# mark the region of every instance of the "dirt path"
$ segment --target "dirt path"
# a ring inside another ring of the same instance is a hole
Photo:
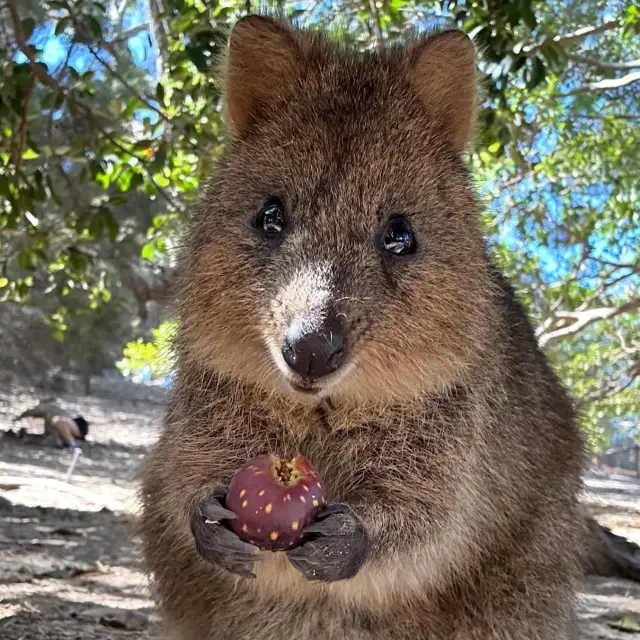
[[[133,397],[89,398],[61,395],[61,403],[71,410],[81,411],[90,422],[90,441],[83,444],[83,451],[70,482],[64,482],[71,456],[66,451],[43,446],[34,438],[18,441],[5,435],[12,417],[37,401],[31,392],[0,392],[0,638],[4,640],[75,639],[92,640],[114,638],[138,639],[155,637],[153,606],[148,594],[146,579],[138,568],[139,557],[131,533],[130,520],[136,509],[137,469],[148,445],[156,438],[163,405]],[[20,425],[39,429],[38,422],[25,422]]]
[[[130,520],[137,508],[137,468],[149,444],[156,438],[162,414],[162,403],[124,396],[80,398],[62,395],[62,402],[84,413],[91,422],[91,442],[87,442],[70,484],[64,481],[70,458],[67,452],[1,436],[10,426],[10,418],[35,402],[33,392],[0,390],[0,636],[1,640],[146,639],[159,637],[145,578],[138,568],[139,555],[130,530]],[[640,584],[608,579],[589,579],[580,595],[581,640],[618,640],[640,638]],[[603,523],[640,544],[640,483],[627,477],[588,476],[584,498]]]

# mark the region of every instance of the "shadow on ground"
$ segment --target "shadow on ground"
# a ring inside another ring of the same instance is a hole
[[[131,516],[114,513],[105,508],[100,511],[83,511],[15,505],[2,497],[0,505],[0,637],[4,640],[17,640],[23,638],[84,638],[149,638],[153,625],[152,604],[148,596],[146,580],[138,568],[138,554],[131,536]]]

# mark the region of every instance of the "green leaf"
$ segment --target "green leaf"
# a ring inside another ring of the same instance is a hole
[[[7,278],[5,277],[0,277],[0,289],[5,287],[7,286],[9,282]]]
[[[36,25],[36,21],[33,18],[29,17],[21,20],[21,27],[24,39],[27,40],[31,37]]]
[[[113,99],[108,102],[107,108],[110,114],[118,119],[121,115],[122,111],[122,103],[118,99]]]
[[[134,172],[131,178],[129,188],[131,191],[135,190],[144,182],[144,178],[142,174],[138,172]]]
[[[58,21],[55,28],[55,35],[58,36],[62,35],[65,31],[67,27],[71,24],[71,20],[68,16]]]
[[[17,262],[19,266],[23,269],[27,271],[35,271],[36,268],[35,263],[36,259],[36,255],[28,249],[24,248],[18,253]]]
[[[141,254],[142,258],[149,261],[153,259],[155,252],[154,248],[152,243],[148,243],[142,246]]]
[[[133,173],[132,170],[124,170],[119,176],[117,180],[118,185],[121,191],[126,191],[129,189]]]
[[[83,252],[79,250],[75,247],[69,247],[67,251],[67,255],[69,267],[74,271],[79,272],[84,272],[87,268],[89,264],[90,260],[88,256]]]
[[[102,27],[99,21],[95,18],[91,16],[88,16],[87,20],[89,27],[90,31],[97,41],[101,41],[103,36],[102,35]]]
[[[165,93],[165,89],[162,83],[158,81],[156,88],[156,97],[159,103],[162,105],[164,104]]]
[[[23,152],[22,159],[25,160],[30,160],[35,159],[39,157],[39,154],[35,151],[30,148]]]
[[[189,57],[199,71],[203,72],[209,69],[209,61],[202,48],[202,47],[190,45],[186,45],[185,49]]]
[[[544,79],[546,71],[544,64],[539,57],[535,57],[532,61],[529,79],[526,86],[530,89],[537,87]]]
[[[531,4],[526,1],[522,7],[522,16],[523,20],[528,27],[532,30],[536,28],[537,24],[537,20]]]
[[[164,166],[166,160],[168,147],[166,141],[161,142],[156,151],[150,169],[154,172],[161,171]]]
[[[113,243],[117,238],[121,227],[111,212],[109,214],[105,219],[104,224],[109,238]]]
[[[122,118],[126,120],[130,119],[134,113],[136,109],[142,107],[142,102],[136,97],[132,97],[127,103],[122,113]]]

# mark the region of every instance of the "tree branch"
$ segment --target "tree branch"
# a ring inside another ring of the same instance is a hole
[[[166,122],[171,123],[170,118],[162,111],[150,103],[145,97],[141,96],[135,88],[131,86],[129,82],[106,61],[98,53],[92,46],[87,45],[88,50],[97,61],[136,98],[149,109],[157,113],[160,118]]]
[[[150,29],[150,25],[148,23],[144,23],[131,28],[123,33],[118,37],[110,41],[109,44],[114,44],[118,43],[123,42],[133,37],[139,33],[146,31]]]
[[[101,129],[102,134],[118,149],[122,152],[139,161],[143,170],[150,178],[158,192],[177,212],[184,214],[185,212],[181,205],[174,200],[164,188],[157,184],[153,177],[144,165],[145,160],[118,142],[116,139],[103,129]]]
[[[28,109],[35,82],[36,76],[35,72],[31,70],[26,91],[24,97],[22,107],[21,119],[17,135],[13,141],[12,158],[11,162],[14,166],[15,174],[19,172],[27,136],[27,131]]]
[[[615,262],[608,260],[595,256],[590,256],[589,259],[598,263],[602,265],[613,267],[615,269],[628,269],[636,271],[640,270],[640,259],[635,262],[627,262],[623,263]]]
[[[576,44],[591,36],[596,36],[621,26],[619,21],[615,20],[596,26],[589,26],[581,28],[571,33],[558,35],[553,38],[554,43],[564,46]],[[538,52],[542,47],[542,43],[522,47],[522,51],[529,56]]]
[[[582,303],[575,311],[582,311],[588,309],[592,303],[607,291],[624,280],[633,276],[640,270],[640,261],[636,264],[618,264],[604,261],[592,256],[591,259],[605,266],[611,267],[605,274],[599,273],[601,281],[596,290],[588,297]],[[622,270],[628,272],[622,274],[611,280],[610,279],[615,273]]]
[[[375,0],[369,0],[369,6],[373,20],[373,29],[375,36],[376,44],[378,47],[382,46],[383,40],[383,36],[381,18]]]
[[[591,393],[582,396],[579,400],[579,406],[582,407],[595,402],[606,400],[624,391],[633,385],[640,375],[640,369],[632,369],[628,375],[602,386],[601,388]]]
[[[612,119],[625,120],[635,120],[640,119],[640,115],[628,114],[601,114],[597,115],[591,114],[578,114],[572,117],[581,119],[592,120],[608,120]]]
[[[6,0],[14,30],[18,49],[27,57],[29,64],[43,83],[69,98],[73,104],[83,110],[91,122],[112,144],[125,153],[142,161],[142,159],[119,143],[102,127],[97,123],[93,109],[88,105],[68,94],[56,79],[49,74],[44,66],[37,61],[25,40],[16,6],[16,0]],[[177,211],[184,212],[181,206],[161,187],[155,182],[141,161],[141,166],[150,177],[159,194]]]
[[[21,26],[21,22],[16,5],[16,0],[6,0],[6,5],[8,9],[14,32],[16,44],[21,53],[27,58],[31,67],[43,83],[64,94],[62,88],[54,78],[50,76],[45,67],[36,60],[31,50],[27,44]]]
[[[128,0],[122,0],[116,11],[119,21],[121,22],[122,20],[127,7],[127,4]]]
[[[583,27],[571,33],[559,35],[553,38],[555,43],[563,45],[574,44],[583,40],[588,37],[598,35],[621,26],[620,22],[617,20],[613,20],[600,25]]]
[[[634,83],[640,81],[640,71],[636,72],[630,73],[620,78],[608,79],[584,85],[576,88],[568,92],[556,94],[556,97],[563,98],[588,93],[596,93],[602,91],[620,88]]]
[[[164,6],[162,0],[147,0],[147,3],[150,19],[151,32],[159,54],[156,59],[156,75],[161,78],[164,64],[164,53],[168,51],[168,42],[170,31],[166,18],[158,18],[159,15],[166,15]]]
[[[627,313],[634,312],[640,309],[640,296],[628,301],[621,305],[613,307],[603,307],[578,311],[557,311],[553,314],[551,323],[542,325],[546,327],[554,325],[556,320],[567,321],[566,325],[554,330],[549,331],[543,330],[538,333],[538,342],[541,347],[545,347],[552,342],[560,339],[572,336],[583,330],[588,326],[598,321],[612,318]]]
[[[518,175],[503,182],[500,186],[500,190],[502,190],[515,186],[519,184],[523,181],[531,176],[534,170],[530,169]]]
[[[572,61],[583,64],[596,67],[603,70],[620,71],[640,68],[640,59],[618,63],[612,63],[599,60],[594,58],[572,54],[567,57]]]

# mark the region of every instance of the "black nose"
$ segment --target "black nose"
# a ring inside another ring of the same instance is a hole
[[[346,353],[346,338],[343,324],[336,318],[329,318],[317,332],[306,334],[295,340],[285,342],[282,352],[285,360],[291,369],[303,377],[313,379],[325,376],[337,370],[344,361]]]

